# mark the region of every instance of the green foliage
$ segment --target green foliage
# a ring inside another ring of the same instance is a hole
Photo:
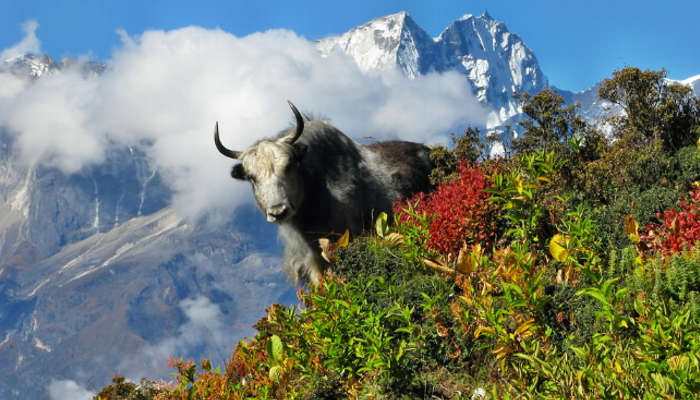
[[[477,128],[468,127],[462,136],[457,137],[453,132],[451,135],[452,151],[442,146],[434,146],[431,150],[430,157],[435,166],[430,175],[430,180],[432,184],[437,185],[452,180],[458,176],[457,169],[460,162],[465,161],[470,165],[477,163],[480,159],[484,158],[484,154],[486,147],[484,143],[480,142],[480,130]]]
[[[428,245],[430,238],[430,223],[435,216],[427,213],[429,212],[421,207],[421,202],[425,201],[425,196],[421,193],[415,197],[404,202],[397,202],[394,206],[394,231],[401,235],[405,250],[402,254],[410,262],[417,263],[431,255]]]
[[[663,147],[668,150],[676,150],[682,147],[694,144],[700,131],[700,102],[692,93],[691,89],[681,85],[669,84],[665,81],[666,71],[643,71],[637,68],[627,67],[621,70],[613,72],[613,77],[604,80],[599,89],[599,97],[621,106],[625,112],[624,116],[610,118],[616,129],[616,136],[628,144],[648,144],[655,141],[663,143]]]
[[[164,392],[164,388],[160,388],[156,383],[143,378],[139,384],[126,381],[125,376],[117,375],[112,380],[112,384],[105,387],[93,398],[96,400],[153,400],[157,394]]]
[[[523,112],[530,118],[519,123],[524,128],[523,137],[513,140],[513,149],[517,152],[524,152],[539,149],[561,153],[567,150],[568,142],[584,136],[587,129],[586,124],[577,113],[581,105],[575,104],[566,106],[562,97],[554,90],[545,89],[533,96],[526,93],[515,96],[522,107]]]
[[[493,188],[486,190],[492,195],[488,200],[501,208],[505,224],[504,237],[537,244],[551,232],[558,201],[555,194],[557,189],[553,184],[562,162],[557,160],[552,152],[547,153],[543,150],[538,150],[515,157],[515,161],[501,170],[497,168],[492,175]]]

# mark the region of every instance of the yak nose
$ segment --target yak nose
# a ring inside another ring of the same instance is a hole
[[[289,211],[288,207],[285,205],[278,205],[268,208],[267,213],[267,222],[274,222],[279,221],[283,219],[288,215]]]

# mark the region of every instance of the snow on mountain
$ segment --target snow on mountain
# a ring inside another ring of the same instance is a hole
[[[489,105],[495,112],[486,127],[495,127],[521,112],[512,94],[525,92],[536,93],[548,86],[548,82],[540,68],[533,52],[527,47],[519,36],[509,32],[504,23],[493,19],[487,12],[478,17],[466,15],[451,24],[436,38],[436,43],[442,47],[440,54],[442,55],[441,65],[438,70],[456,69],[464,72],[472,84],[479,99]]]
[[[602,82],[599,82],[592,87],[582,91],[574,92],[563,89],[554,88],[564,99],[569,104],[580,103],[580,114],[583,119],[607,134],[610,134],[611,127],[603,121],[605,118],[616,115],[622,115],[624,111],[622,107],[609,101],[598,98],[598,92]],[[700,94],[700,74],[683,80],[679,80],[665,79],[668,84],[679,84],[691,88],[696,96]]]
[[[696,95],[700,95],[700,75],[697,75],[686,79],[677,81],[678,80],[668,80],[674,83],[689,87],[691,88]]]
[[[67,58],[57,62],[50,57],[46,55],[26,54],[26,55],[16,57],[6,60],[0,60],[0,73],[8,73],[22,77],[28,77],[32,79],[37,79],[43,75],[50,74],[63,69],[77,67],[84,75],[102,73],[106,67],[104,63],[90,62],[80,62],[76,60]]]
[[[480,16],[466,15],[450,24],[437,38],[432,38],[412,20],[405,11],[373,20],[341,35],[323,39],[317,42],[318,51],[326,55],[334,51],[341,51],[351,56],[363,71],[383,70],[398,67],[407,77],[414,78],[419,74],[456,70],[465,74],[479,100],[492,110],[486,128],[496,128],[520,113],[517,101],[512,97],[513,93],[526,92],[535,93],[547,87],[548,83],[538,64],[535,56],[518,35],[509,32],[504,23],[495,20],[486,12]]]
[[[323,55],[327,55],[334,51],[342,51],[353,57],[360,69],[365,72],[380,70],[392,69],[398,66],[403,73],[412,78],[427,72],[430,66],[430,60],[426,55],[433,49],[434,43],[432,38],[421,28],[416,24],[405,11],[379,18],[351,30],[339,36],[322,39],[316,43],[317,48]]]

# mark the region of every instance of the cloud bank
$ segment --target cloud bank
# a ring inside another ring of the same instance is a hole
[[[24,32],[24,36],[22,40],[16,44],[0,52],[0,61],[3,61],[29,53],[33,53],[35,54],[40,52],[40,42],[36,35],[36,31],[39,26],[38,22],[34,20],[27,20],[22,26],[22,31]]]
[[[96,394],[89,391],[72,380],[54,380],[48,385],[47,389],[50,400],[89,400]]]
[[[139,377],[165,375],[166,360],[172,357],[179,357],[190,358],[194,348],[207,348],[209,353],[216,353],[215,357],[209,356],[215,362],[224,365],[231,352],[231,333],[219,306],[213,303],[206,296],[200,295],[199,296],[182,300],[178,305],[188,321],[178,327],[176,335],[164,339],[153,344],[147,344],[136,354],[125,357],[120,363],[120,369],[127,372],[127,376],[138,382]]]
[[[250,188],[231,179],[229,173],[232,162],[217,154],[212,139],[214,122],[219,120],[222,138],[226,146],[241,150],[261,138],[273,135],[293,121],[285,100],[292,100],[301,110],[326,116],[339,128],[355,139],[370,136],[379,140],[397,138],[428,143],[445,142],[449,131],[484,122],[486,114],[472,94],[466,79],[457,73],[431,74],[410,81],[395,70],[368,75],[361,72],[352,59],[340,54],[322,58],[311,42],[289,31],[275,30],[238,37],[224,31],[188,27],[170,31],[151,30],[135,36],[121,31],[122,44],[113,53],[104,74],[86,77],[77,66],[43,76],[32,84],[23,85],[5,76],[0,78],[12,85],[0,91],[0,125],[15,137],[21,159],[27,163],[39,162],[72,173],[87,165],[101,162],[109,145],[138,146],[147,143],[145,150],[175,191],[174,205],[187,216],[197,216],[210,209],[227,210],[252,199]],[[38,50],[40,46],[35,34],[37,23],[31,21],[25,24],[25,39],[2,52],[3,56]]]

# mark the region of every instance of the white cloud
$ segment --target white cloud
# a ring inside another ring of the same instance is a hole
[[[220,362],[224,362],[230,354],[232,341],[230,327],[225,324],[223,315],[219,306],[211,302],[207,297],[200,295],[194,298],[184,299],[178,304],[188,320],[179,327],[175,336],[166,338],[154,344],[149,344],[140,349],[138,354],[129,356],[121,360],[120,370],[128,371],[128,375],[137,381],[144,376],[151,376],[162,374],[167,360],[171,357],[187,357],[195,348],[205,346],[210,350],[218,352],[217,356]]]
[[[47,388],[50,400],[90,400],[95,394],[89,391],[72,380],[52,380]]]
[[[5,98],[11,98],[16,96],[24,90],[27,85],[26,81],[18,77],[8,73],[0,73],[0,99]]]
[[[36,35],[36,31],[39,26],[38,22],[34,20],[28,20],[22,26],[22,31],[24,32],[24,36],[22,40],[16,44],[0,52],[0,62],[6,60],[29,53],[33,53],[35,54],[40,52],[40,42]]]
[[[457,73],[433,74],[410,80],[393,71],[371,75],[363,74],[351,59],[337,53],[322,59],[311,42],[289,31],[277,30],[237,37],[221,30],[189,27],[171,31],[150,31],[131,36],[121,31],[122,45],[114,52],[107,71],[99,77],[84,78],[75,69],[45,76],[22,90],[16,89],[0,92],[0,124],[17,136],[24,161],[38,160],[72,173],[87,163],[100,162],[108,143],[136,145],[145,139],[152,143],[149,154],[175,191],[175,205],[187,215],[198,215],[209,209],[230,209],[237,204],[251,201],[250,188],[231,179],[228,173],[232,163],[217,153],[212,139],[214,121],[219,121],[223,141],[229,148],[242,149],[263,137],[273,135],[293,121],[285,100],[290,99],[300,108],[330,118],[337,127],[355,138],[370,136],[380,139],[396,138],[430,143],[443,142],[451,129],[463,129],[465,125],[482,123],[486,114],[473,96],[466,79]],[[25,40],[8,50],[20,48],[33,41],[35,25],[27,27]]]

